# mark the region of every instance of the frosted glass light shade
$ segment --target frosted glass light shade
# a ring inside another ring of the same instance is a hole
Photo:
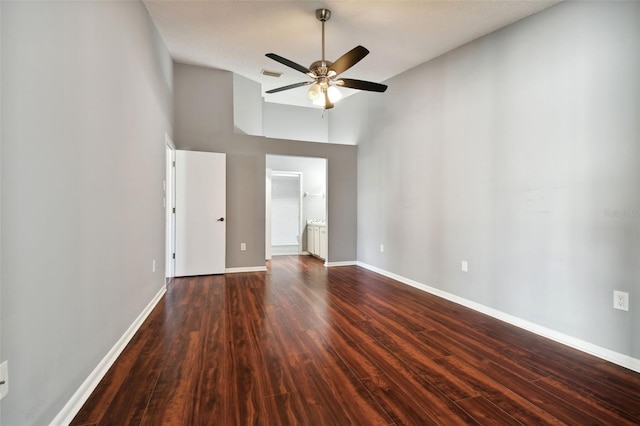
[[[313,100],[313,105],[324,107],[325,105],[325,100],[324,95],[319,96]]]
[[[322,92],[320,85],[317,83],[313,83],[307,93],[309,98],[313,101],[315,101],[320,98],[321,98]]]
[[[330,103],[334,103],[338,101],[342,98],[342,95],[340,91],[334,86],[329,86],[327,89],[327,93],[330,101],[332,102]]]

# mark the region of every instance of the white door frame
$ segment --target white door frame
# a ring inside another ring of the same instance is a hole
[[[265,184],[265,250],[265,260],[271,260],[272,256],[271,249],[271,186],[271,178],[272,170],[266,167]]]
[[[165,195],[164,204],[166,209],[165,222],[166,220],[165,257],[165,276],[167,285],[175,276],[175,153],[176,149],[169,135],[165,133],[166,149],[166,171],[164,187],[165,191]]]

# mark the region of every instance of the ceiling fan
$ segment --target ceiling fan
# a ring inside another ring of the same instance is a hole
[[[312,81],[301,82],[266,91],[267,95],[304,86],[311,85],[308,95],[315,105],[321,106],[325,109],[333,108],[335,102],[342,96],[336,86],[375,92],[383,92],[387,89],[386,85],[367,81],[337,77],[364,58],[369,52],[364,46],[358,46],[343,55],[334,62],[325,60],[325,38],[324,23],[331,18],[331,11],[327,9],[318,9],[315,14],[317,19],[322,22],[322,59],[314,62],[308,68],[273,53],[266,54],[266,56],[278,62],[307,75],[313,79]]]

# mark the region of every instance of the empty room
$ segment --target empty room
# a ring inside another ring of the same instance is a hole
[[[0,424],[4,426],[77,425],[263,425],[640,424],[640,5],[639,1],[361,1],[0,1]]]

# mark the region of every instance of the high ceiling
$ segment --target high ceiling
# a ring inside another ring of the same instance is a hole
[[[261,84],[263,92],[274,88],[308,80],[307,76],[264,56],[272,52],[305,66],[321,58],[321,24],[315,17],[315,9],[328,8],[333,14],[326,24],[326,59],[333,61],[357,45],[364,45],[371,53],[341,76],[346,77],[381,82],[462,45],[558,3],[559,1],[528,0],[494,1],[467,0],[459,1],[363,1],[359,0],[339,1],[293,1],[145,0],[145,4],[172,56],[175,61],[231,71]],[[311,106],[306,94],[307,86],[274,94],[265,94],[265,101],[294,105]],[[279,72],[283,75],[278,78],[261,75],[262,70]],[[341,88],[346,96],[357,91]]]

